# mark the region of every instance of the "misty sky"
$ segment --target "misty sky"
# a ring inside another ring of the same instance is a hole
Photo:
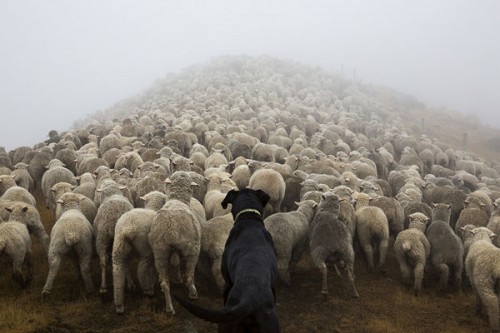
[[[468,114],[477,114],[484,122],[500,127],[500,0],[465,1],[459,0],[422,1],[394,0],[360,1],[268,0],[172,1],[50,0],[46,1],[0,0],[0,7],[0,145],[10,149],[23,145],[31,146],[46,139],[50,129],[67,130],[76,120],[150,87],[155,79],[197,63],[205,63],[220,55],[266,55],[294,60],[338,72],[342,67],[348,75],[355,67],[357,75],[366,83],[382,84],[412,95],[431,106],[442,106]]]

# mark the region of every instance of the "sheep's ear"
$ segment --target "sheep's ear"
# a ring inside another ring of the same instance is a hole
[[[300,204],[300,202],[296,202],[295,200],[294,204],[298,207]]]
[[[326,195],[324,194],[322,194],[321,197],[322,200],[326,200]]]
[[[225,209],[227,208],[228,204],[232,204],[238,195],[239,193],[239,191],[235,190],[230,190],[226,195],[222,202],[221,203],[222,208]]]
[[[12,207],[5,207],[5,208],[8,212],[12,213],[12,209],[13,211]]]
[[[437,203],[432,202],[431,204],[433,208],[436,208],[437,207]]]
[[[53,192],[56,192],[56,190],[53,186],[50,190]]]
[[[496,209],[498,207],[498,203],[496,202],[494,202],[493,205]]]
[[[452,204],[448,204],[447,207],[450,211],[450,208],[451,210]]]
[[[490,239],[493,241],[497,236],[497,235],[493,233],[491,234],[490,235]]]
[[[480,207],[484,207],[487,205],[483,203],[480,203],[479,205]]]
[[[65,202],[61,199],[58,199],[56,202],[57,203],[62,204]]]
[[[127,186],[119,186],[118,188],[121,190],[123,190],[127,189]]]
[[[29,208],[28,206],[24,206],[22,209],[23,212],[27,212]]]
[[[166,178],[164,182],[164,183],[169,184],[171,184],[171,182],[170,178]]]
[[[103,189],[101,188],[97,189],[96,188],[96,192],[101,193],[103,192]]]
[[[460,230],[464,232],[465,232],[466,229],[464,225],[463,227],[460,227]]]
[[[314,203],[312,207],[312,208],[316,208],[318,205],[318,203]]]
[[[199,186],[199,184],[195,182],[191,182],[191,186]]]

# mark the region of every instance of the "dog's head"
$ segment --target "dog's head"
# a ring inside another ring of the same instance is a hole
[[[262,216],[263,209],[268,202],[270,198],[264,191],[251,189],[246,188],[239,191],[235,190],[230,190],[222,202],[221,205],[225,210],[230,203],[232,206],[231,212],[234,218],[241,211],[245,209],[253,209],[258,210]]]

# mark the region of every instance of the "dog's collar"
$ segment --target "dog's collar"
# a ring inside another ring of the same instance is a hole
[[[248,212],[254,213],[258,215],[260,216],[258,217],[261,217],[261,213],[258,210],[254,209],[245,209],[241,211],[236,215],[234,220],[236,221],[240,215],[242,215],[244,213],[250,213]]]

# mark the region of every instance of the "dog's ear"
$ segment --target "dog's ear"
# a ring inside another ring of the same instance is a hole
[[[259,189],[257,190],[256,191],[257,197],[259,198],[262,203],[262,207],[265,207],[268,202],[270,199],[269,195],[263,191]]]
[[[225,209],[227,208],[228,204],[232,204],[236,198],[239,192],[240,191],[234,190],[230,190],[226,195],[224,199],[221,203],[222,208]]]

